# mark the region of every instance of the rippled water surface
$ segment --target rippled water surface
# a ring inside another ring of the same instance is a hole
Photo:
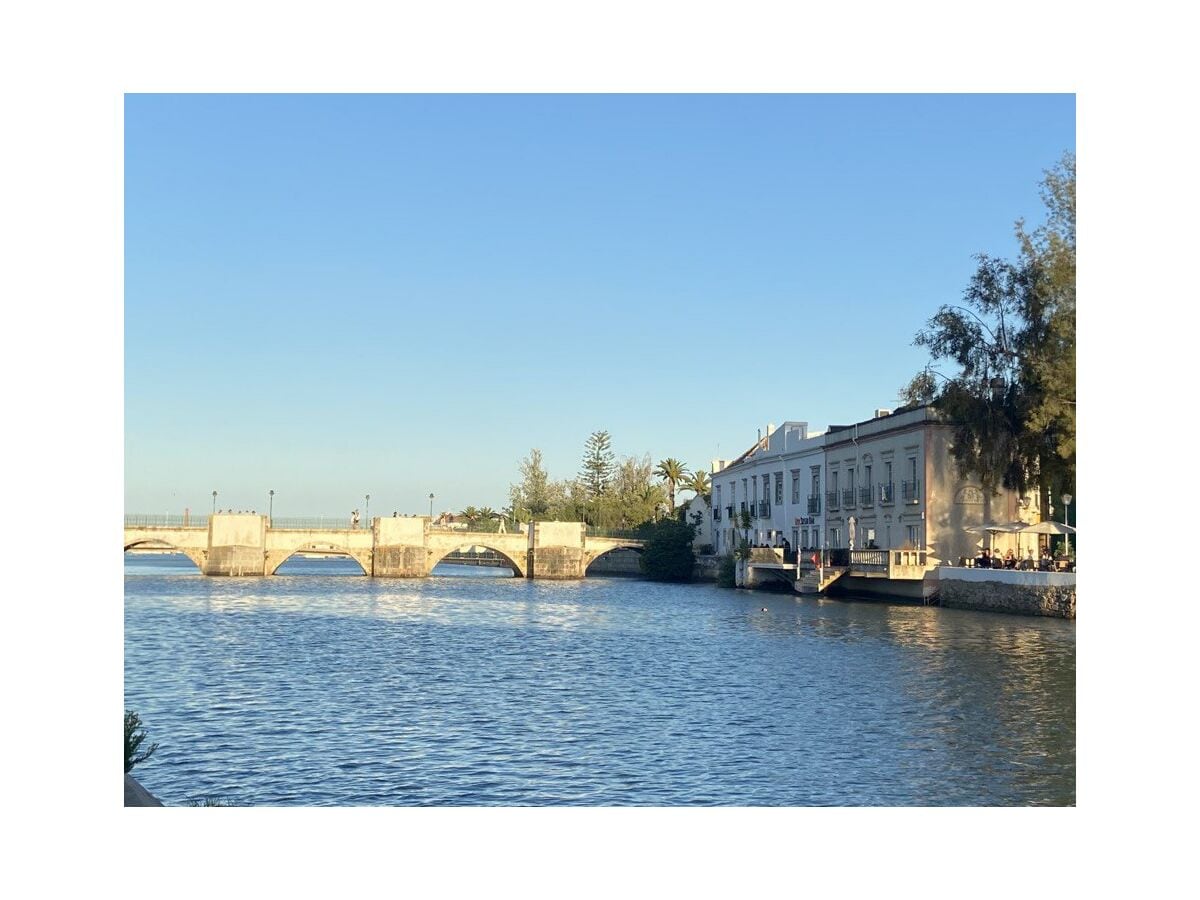
[[[169,806],[211,798],[238,805],[1066,805],[1075,803],[1075,628],[1072,622],[870,602],[846,602],[619,579],[549,582],[500,577],[502,570],[444,566],[429,580],[348,578],[352,561],[296,561],[269,578],[204,578],[184,557],[128,555],[126,560],[125,706],[138,711],[160,750],[134,774]]]

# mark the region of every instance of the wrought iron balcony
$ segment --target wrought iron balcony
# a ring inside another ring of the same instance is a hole
[[[888,483],[879,483],[879,499],[881,504],[889,505],[895,502],[895,484],[890,482]]]
[[[842,496],[842,503],[843,507],[851,507],[855,506],[855,490],[852,488],[843,488],[841,492]]]
[[[906,480],[901,482],[901,496],[904,503],[919,503],[920,484],[920,480]]]
[[[827,509],[832,510],[839,508],[839,493],[835,490],[826,491],[826,501]]]
[[[869,485],[858,488],[859,505],[863,507],[868,507],[873,505],[873,488]]]
[[[820,514],[821,509],[820,496],[811,496],[807,498],[807,510],[810,515],[815,515]]]

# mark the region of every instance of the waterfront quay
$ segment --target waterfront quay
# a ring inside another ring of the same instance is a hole
[[[552,579],[584,578],[589,566],[603,555],[619,549],[641,550],[642,542],[630,537],[609,537],[589,533],[588,525],[578,522],[535,522],[522,533],[475,532],[435,528],[429,516],[376,517],[367,528],[273,527],[271,517],[252,513],[215,513],[204,525],[142,524],[138,516],[127,516],[124,531],[124,549],[170,549],[186,554],[205,576],[270,576],[293,555],[316,551],[337,551],[355,559],[369,577],[425,578],[444,557],[466,546],[482,546],[500,555],[518,577]]]

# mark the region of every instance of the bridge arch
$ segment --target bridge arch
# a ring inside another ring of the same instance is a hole
[[[183,554],[193,562],[199,571],[203,574],[207,555],[206,551],[181,547],[167,541],[159,539],[138,539],[123,545],[123,552],[138,549],[168,549],[174,552]]]
[[[280,567],[297,554],[308,552],[321,552],[342,554],[351,558],[360,566],[362,575],[372,575],[372,555],[370,551],[361,551],[355,550],[325,541],[309,541],[294,547],[276,550],[268,550],[266,554],[265,575],[275,575]]]
[[[592,552],[588,552],[584,571],[585,577],[588,572],[594,563],[614,553],[619,552],[624,556],[626,552],[631,551],[635,552],[640,556],[645,548],[640,544],[634,544],[620,544]],[[631,570],[628,574],[640,574],[640,568],[636,573]]]
[[[461,549],[471,547],[481,547],[495,553],[508,563],[513,572],[514,577],[522,578],[526,576],[526,566],[524,560],[519,561],[510,553],[494,545],[499,542],[490,542],[472,537],[452,547],[441,547],[435,550],[431,549],[428,564],[428,569],[431,574],[433,568],[448,555]]]

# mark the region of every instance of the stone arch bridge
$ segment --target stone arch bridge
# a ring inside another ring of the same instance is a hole
[[[589,565],[604,553],[623,548],[642,550],[642,542],[635,540],[589,536],[584,522],[533,522],[528,532],[507,534],[431,529],[429,517],[377,517],[364,529],[329,529],[271,528],[267,516],[251,514],[214,514],[206,525],[197,527],[173,527],[167,526],[125,527],[124,550],[146,547],[169,547],[187,555],[205,576],[271,576],[294,553],[333,549],[353,557],[370,577],[426,577],[443,557],[462,546],[483,546],[504,556],[518,577],[549,579],[583,579]]]

